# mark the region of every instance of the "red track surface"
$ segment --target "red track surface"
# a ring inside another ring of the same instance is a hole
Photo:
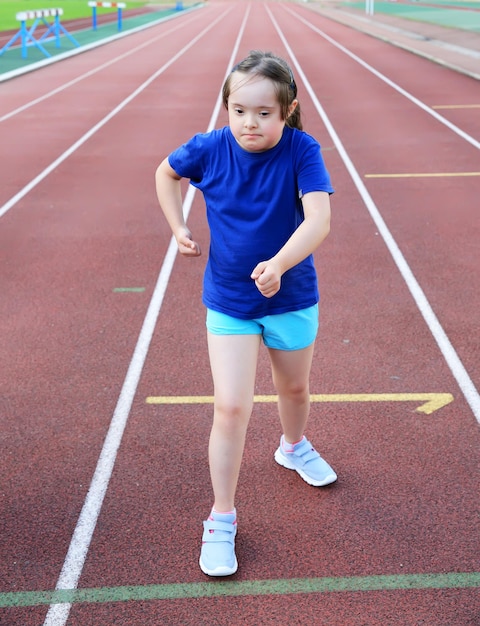
[[[455,369],[461,388],[407,287],[342,158],[296,69],[306,129],[320,140],[335,185],[333,231],[316,256],[322,294],[322,322],[312,379],[312,394],[451,393],[455,401],[430,415],[419,414],[411,402],[347,402],[313,404],[308,434],[339,473],[339,482],[330,488],[313,489],[272,461],[280,430],[274,404],[255,405],[238,492],[239,528],[237,547],[240,569],[233,582],[285,579],[309,578],[478,572],[478,406],[468,384],[480,386],[479,176],[368,178],[373,174],[479,173],[479,117],[474,107],[437,110],[473,140],[467,141],[322,36],[317,28],[427,106],[478,104],[478,82],[328,20],[300,5],[214,2],[193,13],[8,82],[1,86],[0,250],[2,281],[0,312],[3,356],[1,373],[2,511],[0,592],[52,590],[57,583],[115,408],[129,417],[78,585],[87,588],[206,582],[197,565],[201,523],[211,504],[206,451],[211,405],[147,405],[146,397],[212,395],[200,292],[204,260],[176,260],[137,387],[127,376],[134,404],[117,404],[171,237],[154,197],[153,174],[159,160],[193,134],[207,129],[244,18],[245,26],[235,60],[255,47],[289,55],[275,27],[277,23],[342,144],[464,366],[467,376]],[[455,588],[425,589],[237,596],[73,604],[67,622],[71,626],[187,624],[289,624],[474,626],[480,622],[479,588]],[[0,609],[1,625],[42,625],[49,607],[32,602],[32,606]],[[208,237],[202,200],[196,195],[188,223],[207,253]],[[273,394],[264,354],[258,372],[258,394]],[[8,114],[85,73],[99,70],[12,116]],[[117,292],[116,288],[138,288],[143,292]],[[129,50],[132,54],[101,68]],[[117,110],[143,84],[136,96]],[[56,167],[44,173],[63,154]]]

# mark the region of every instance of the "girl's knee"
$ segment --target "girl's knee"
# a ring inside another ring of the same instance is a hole
[[[305,401],[309,396],[309,385],[308,381],[297,380],[291,380],[277,388],[278,395],[292,400],[301,401]]]
[[[253,403],[246,403],[230,401],[228,402],[222,401],[216,401],[214,409],[214,423],[219,427],[233,431],[240,429],[245,428],[249,421],[253,406]]]

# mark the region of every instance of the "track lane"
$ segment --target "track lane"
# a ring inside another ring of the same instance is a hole
[[[437,310],[437,305],[447,329],[457,328],[456,336],[469,337],[467,346],[463,341],[461,355],[474,382],[478,383],[478,323],[476,313],[479,303],[471,293],[472,281],[480,258],[469,243],[472,230],[480,235],[480,224],[475,215],[475,199],[479,192],[480,176],[462,177],[441,176],[414,178],[410,177],[388,180],[389,175],[410,173],[429,174],[480,172],[479,152],[455,133],[424,114],[424,110],[403,102],[403,96],[391,91],[388,85],[377,85],[376,77],[360,69],[348,86],[354,94],[366,94],[361,98],[355,98],[355,125],[346,126],[344,122],[335,123],[339,116],[339,108],[332,109],[326,104],[327,114],[332,116],[335,125],[347,136],[346,147],[354,162],[362,163],[360,174],[364,177],[371,175],[385,175],[388,181],[363,178],[366,185],[396,237],[401,249],[405,248],[407,260]],[[338,89],[332,76],[318,78],[315,84],[319,94],[323,83],[330,86],[329,91],[337,93],[341,102],[342,86]],[[344,110],[340,115],[348,118],[348,111],[352,110],[348,100],[344,98]],[[438,260],[436,273],[431,272],[432,257]],[[381,57],[382,43],[370,55]],[[415,58],[407,54],[403,67],[405,72],[409,61]],[[391,193],[396,193],[395,206],[391,201]],[[387,154],[388,158],[387,170],[382,164]],[[419,220],[424,220],[425,226],[419,230]],[[458,303],[462,309],[457,309],[451,302]],[[311,66],[311,75],[315,77],[315,68]],[[308,68],[308,57],[304,54],[304,60]],[[452,286],[452,293],[446,287],[447,283]],[[376,193],[379,188],[384,189],[382,194]],[[364,129],[368,129],[369,137],[365,135]]]
[[[185,16],[183,20],[163,24],[148,38],[142,37],[137,40],[130,39],[127,47],[114,45],[123,41],[113,42],[109,45],[97,50],[94,57],[88,55],[80,58],[82,67],[86,65],[84,72],[72,77],[75,73],[72,64],[62,70],[62,65],[56,66],[55,71],[49,73],[48,77],[43,74],[40,82],[31,80],[19,81],[15,82],[15,88],[8,91],[6,87],[12,83],[6,83],[4,94],[9,96],[2,101],[3,105],[0,117],[0,122],[4,121],[65,90],[93,74],[100,72],[107,67],[117,63],[123,63],[124,59],[136,54],[137,50],[150,46],[172,33],[184,28],[187,24],[195,19],[195,15]],[[70,59],[73,64],[77,57]],[[36,72],[29,76],[35,76]],[[43,68],[45,72],[48,68]]]
[[[0,110],[2,115],[17,104],[23,104],[32,99],[43,96],[49,89],[62,88],[65,82],[80,76],[82,71],[97,71],[105,63],[114,63],[122,61],[124,56],[128,57],[135,54],[137,46],[146,47],[168,35],[182,30],[188,25],[197,20],[202,24],[204,17],[215,15],[215,9],[206,9],[202,11],[196,11],[182,15],[174,19],[168,19],[147,29],[113,41],[108,44],[66,59],[60,63],[46,66],[26,76],[22,75],[2,85],[2,92],[5,96],[0,104]],[[144,63],[154,62],[156,58],[146,56]],[[141,68],[137,67],[137,71],[141,72]]]
[[[166,393],[205,393],[209,389],[208,365],[205,362],[203,316],[199,305],[201,264],[177,262],[82,584],[99,584],[101,580],[117,584],[123,580],[142,584],[168,580],[198,580],[200,574],[192,567],[192,553],[197,553],[198,533],[190,512],[190,503],[209,505],[208,490],[199,485],[199,471],[207,482],[203,445],[209,429],[209,410],[145,408],[144,397],[158,389],[159,381]],[[407,497],[408,486],[418,488],[419,475],[427,481],[422,489],[424,508],[419,505],[407,515],[402,532],[412,532],[415,515],[425,515],[431,506],[436,512],[430,489],[436,489],[429,472],[440,464],[447,433],[457,442],[447,454],[452,469],[463,470],[453,455],[463,443],[468,448],[469,434],[450,424],[451,410],[438,417],[439,428],[444,434],[435,434],[439,448],[428,462],[420,462],[422,445],[433,437],[428,425],[415,419],[408,434],[397,424],[404,419],[403,410],[394,409],[385,425],[385,414],[380,408],[369,409],[368,418],[383,424],[383,433],[372,427],[376,437],[366,441],[362,432],[365,419],[358,420],[350,408],[335,408],[336,422],[328,417],[330,413],[317,406],[312,430],[326,439],[326,451],[341,459],[345,486],[333,503],[327,491],[320,496],[325,515],[321,550],[328,554],[335,549],[336,563],[327,564],[314,548],[311,558],[286,553],[285,538],[291,536],[295,513],[287,514],[283,520],[278,520],[278,507],[287,486],[293,489],[293,506],[303,507],[305,514],[314,517],[319,500],[291,478],[263,503],[269,519],[276,519],[269,538],[254,535],[258,523],[254,512],[245,506],[243,539],[239,539],[245,565],[244,577],[272,578],[272,569],[288,557],[292,568],[313,573],[349,571],[349,559],[361,566],[365,558],[362,553],[369,553],[368,570],[382,572],[399,558],[411,569],[418,565],[417,559],[429,552],[432,541],[417,527],[413,546],[388,543],[388,523]],[[346,204],[343,217],[337,209],[337,232],[318,256],[325,295],[333,303],[333,311],[326,309],[326,330],[321,334],[321,353],[316,360],[315,382],[338,391],[340,384],[349,390],[352,382],[375,388],[387,381],[396,388],[391,372],[403,373],[402,385],[418,382],[418,369],[403,361],[396,350],[408,354],[409,345],[423,350],[431,364],[422,363],[422,374],[441,390],[450,379],[426,330],[418,326],[418,316],[365,212],[347,210],[348,202],[358,207],[358,198],[337,155],[331,150],[326,153]],[[133,154],[141,154],[139,171],[159,160],[157,137],[162,137],[161,150],[175,146],[180,135],[185,138],[207,124],[211,95],[220,88],[224,69],[209,50],[195,50],[167,72],[158,87],[167,97],[170,109],[164,111],[164,123],[153,138],[148,133],[158,120],[158,112],[152,109],[158,97],[156,89],[144,94],[113,123],[107,133],[101,133],[83,155],[80,180],[93,177],[88,161],[95,157],[105,164],[108,154],[102,146],[116,141],[107,137],[121,136]],[[138,250],[131,256],[131,217],[125,206],[141,206],[138,189],[148,189],[151,182],[148,176],[135,176],[113,192],[107,182],[118,172],[118,163],[111,162],[105,181],[103,171],[92,178],[95,182],[90,199],[111,196],[126,220],[119,240],[117,227],[108,227],[107,210],[99,227],[100,233],[110,230],[109,244],[122,241],[123,266],[111,251],[99,265],[98,258],[85,273],[85,277],[107,264],[121,277],[129,266],[132,278],[143,278],[145,268],[158,264],[160,250],[152,252],[158,235],[166,246],[167,234],[161,225],[137,244],[144,256],[140,259]],[[272,408],[256,409],[244,477],[261,474],[257,487],[264,495],[279,481],[277,467],[265,469],[265,447],[258,448],[258,441],[275,441],[278,428]],[[401,489],[396,462],[402,463],[402,457],[398,450],[389,467],[362,484],[373,460],[383,458],[383,446],[390,446],[400,431],[407,450],[417,450],[419,460],[410,460],[416,478]],[[260,6],[253,13],[243,41],[246,51],[261,36],[281,49],[271,25],[264,24]],[[464,538],[429,564],[430,568],[468,564],[470,541]],[[380,535],[385,542],[383,554],[372,552],[378,533],[367,534],[358,542],[362,521],[351,514],[354,501],[356,512],[364,515],[375,513]],[[192,107],[188,96],[180,104],[174,79],[177,73],[197,97],[199,90],[194,88],[200,74],[203,98],[187,120],[184,116]],[[173,443],[178,451],[182,435],[200,442],[179,455],[185,463],[183,480],[178,484],[178,472],[168,464]],[[178,602],[165,609],[158,605],[145,607],[145,623],[156,623],[159,609],[167,623],[174,623],[185,603]],[[389,298],[402,309],[402,338],[406,345],[400,346],[383,309]],[[141,193],[146,203],[143,216],[137,218],[137,238],[157,211],[147,192]],[[352,326],[351,315],[346,315],[353,296],[365,305],[370,314]],[[195,200],[191,221],[206,242],[202,201]],[[367,490],[390,489],[390,498],[381,497],[373,512],[363,499]],[[266,615],[278,616],[278,605],[286,611],[290,601],[276,599],[263,602]],[[325,147],[325,129],[316,119],[314,108],[306,103],[305,111]],[[70,623],[86,623],[93,607],[74,607]],[[108,608],[105,615],[94,623],[111,623],[112,611],[127,620],[128,610],[118,605]],[[451,506],[468,491],[468,479],[459,495],[447,488],[443,499]],[[346,360],[341,341],[354,336],[357,352]],[[271,391],[267,372],[259,372],[259,390]],[[238,601],[239,615],[247,615],[255,600]],[[198,600],[196,619],[210,611],[208,602]],[[134,334],[121,354],[111,355],[125,364]],[[315,528],[305,528],[305,542],[316,544]],[[137,327],[146,303],[144,299],[130,324]],[[244,481],[239,496],[246,503],[252,498]],[[78,223],[80,237],[94,222],[89,219]],[[378,301],[378,315],[371,324],[371,300]],[[178,133],[168,121],[182,116],[182,127]],[[454,521],[459,532],[468,528],[469,519]],[[222,27],[217,33],[227,45],[232,38]],[[337,276],[342,276],[349,293],[340,293]],[[182,364],[182,372],[172,368],[171,354]],[[408,609],[418,617],[423,600]],[[472,452],[466,452],[465,464],[474,467]],[[210,59],[208,81],[200,71]],[[178,315],[181,312],[184,323],[179,341]],[[81,250],[72,255],[72,276]],[[358,250],[359,238],[368,248],[368,255]],[[171,545],[172,532],[182,540]],[[101,607],[93,610],[98,617],[106,612]],[[367,372],[365,362],[375,363]],[[466,411],[461,402],[454,409]],[[161,526],[151,523],[152,515]],[[51,261],[61,262],[61,254]],[[115,344],[115,333],[108,339]],[[370,284],[374,265],[374,284]]]
[[[182,435],[190,441],[206,440],[209,428],[209,412],[207,408],[146,408],[141,399],[159,387],[166,394],[187,393],[192,390],[203,395],[211,389],[203,353],[199,368],[192,358],[193,350],[202,341],[203,318],[195,309],[195,302],[199,302],[200,295],[199,284],[188,281],[193,274],[198,282],[201,272],[186,261],[176,267],[170,292],[161,314],[130,422],[131,430],[127,435],[133,441],[155,439],[160,447],[160,459],[149,453],[148,464],[157,480],[152,484],[147,475],[139,483],[140,497],[152,502],[152,507],[161,517],[160,527],[149,527],[147,537],[136,534],[128,548],[130,562],[139,560],[142,565],[137,574],[131,571],[112,571],[110,581],[120,584],[128,577],[145,577],[148,582],[160,579],[165,583],[176,579],[168,546],[173,527],[186,544],[175,544],[175,550],[180,550],[178,565],[182,580],[198,581],[198,571],[188,569],[194,552],[197,548],[198,539],[192,524],[191,502],[208,509],[209,503],[208,493],[197,487],[199,480],[209,481],[202,457],[202,449],[196,446],[183,452]],[[410,489],[419,489],[417,482],[427,481],[418,500],[425,504],[408,513],[403,532],[410,526],[414,528],[416,515],[424,515],[433,504],[428,494],[433,484],[427,478],[436,466],[441,466],[445,458],[443,444],[427,463],[420,454],[426,437],[431,437],[429,424],[408,421],[410,432],[405,432],[398,424],[397,420],[402,421],[401,412],[389,411],[388,426],[383,411],[369,410],[368,417],[378,442],[379,448],[371,441],[366,441],[362,432],[365,428],[365,422],[356,420],[355,414],[339,409],[334,426],[328,419],[320,423],[328,447],[333,445],[344,461],[345,482],[358,488],[357,514],[369,516],[369,506],[362,499],[363,488],[361,484],[372,460],[381,457],[383,445],[387,445],[393,455],[392,466],[388,469],[383,465],[375,471],[368,484],[371,490],[378,480],[391,496],[380,500],[387,513],[382,515],[376,507],[377,521],[385,530],[392,521],[398,508]],[[376,531],[371,533],[367,541],[368,547],[363,543],[356,549],[353,544],[358,541],[359,525],[365,522],[354,517],[340,521],[338,514],[333,516],[336,524],[340,523],[342,532],[338,533],[333,524],[329,525],[328,519],[332,511],[329,507],[327,494],[320,497],[326,520],[321,521],[328,526],[322,533],[322,547],[328,552],[346,540],[344,533],[351,537],[346,552],[358,563],[362,562],[362,550],[368,555],[369,568],[383,572],[396,558],[402,561],[401,567],[418,568],[422,553],[434,553],[434,548],[426,527],[417,529],[418,534],[410,539],[417,548],[408,556],[413,547],[407,541],[402,549],[398,543],[393,547],[382,543],[382,550],[373,552],[378,536]],[[295,512],[283,522],[275,518],[281,496],[275,492],[271,494],[271,498],[265,497],[276,480],[275,468],[271,467],[264,476],[258,477],[257,488],[263,495],[262,507],[268,519],[275,519],[276,528],[270,525],[268,539],[255,537],[249,526],[258,524],[252,511],[246,511],[245,528],[238,540],[248,562],[248,571],[238,577],[264,578],[269,576],[271,560],[285,562],[287,555],[280,537],[290,536],[289,531],[295,524]],[[126,489],[121,480],[129,478],[123,472],[112,487],[103,517],[104,532],[98,536],[82,577],[82,585],[98,585],[98,571],[105,571],[104,558],[115,536],[112,561],[118,561],[125,550],[124,542],[118,534],[119,529],[127,524],[127,519],[135,527],[125,510],[120,521],[115,517],[121,513],[115,503]],[[412,302],[403,303],[407,293],[402,291],[399,276],[391,278],[394,267],[385,262],[385,251],[377,237],[376,252],[378,259],[377,278],[384,282],[388,281],[392,296],[408,313],[402,338],[407,344],[424,347],[427,354],[436,355],[436,349],[427,330],[419,328],[415,321],[419,317]],[[365,363],[388,356],[397,369],[389,371],[383,362],[379,369],[384,386],[386,377],[400,368],[398,353],[391,355],[391,343],[396,341],[388,322],[379,315],[369,329],[362,329],[360,342],[365,341],[374,351],[372,355],[363,353],[357,365],[363,370],[361,376],[355,378],[355,384],[372,385],[372,377],[378,375],[370,370],[365,371]],[[250,450],[246,460],[246,472],[265,471],[265,453],[262,441],[274,439],[277,431],[275,416],[265,409],[257,408],[249,442]],[[310,561],[302,550],[299,555],[288,554],[289,568],[293,571],[303,571],[329,573],[347,571],[350,565],[336,554],[335,564],[316,561],[317,554],[315,550]],[[440,367],[433,357],[432,370],[422,372],[433,386],[453,383],[444,367]],[[138,455],[133,459],[129,453],[129,445],[120,451],[119,467],[124,468],[134,465],[137,478],[147,469]],[[301,506],[307,516],[314,516],[319,500],[309,501],[308,494],[300,490],[297,500],[293,494],[292,509]],[[171,453],[168,442],[174,442],[180,447],[183,463],[181,485],[177,483],[177,468],[168,463]],[[168,623],[174,623],[178,603],[172,608],[156,605],[147,610],[152,621],[159,612]],[[332,383],[351,385],[353,363],[343,361],[344,373],[334,368]],[[441,430],[448,431],[459,442],[467,443],[467,432],[457,433],[450,414],[441,421]],[[411,476],[398,476],[397,469],[402,462],[405,448],[415,452],[409,460]],[[175,353],[181,365],[181,377],[176,369],[165,370],[160,364],[167,364],[167,354]],[[391,451],[394,434],[399,427],[402,433],[404,450]],[[366,285],[372,270],[372,258],[363,259],[359,269],[366,272]],[[260,374],[259,392],[271,391],[268,374]],[[203,221],[203,213],[197,214],[195,207],[191,217],[191,225],[196,231]],[[413,385],[418,384],[418,372],[414,369],[403,376],[401,384],[411,379]],[[383,285],[377,284],[371,294],[384,305]],[[441,555],[453,565],[458,555],[454,549],[447,554],[443,545]],[[183,345],[178,345],[178,313],[182,311],[182,331]],[[86,614],[76,605],[72,613],[80,624]],[[248,601],[238,607],[239,620],[243,620],[249,605]],[[447,457],[456,469],[461,469],[453,450]],[[470,562],[468,542],[461,551],[465,563]],[[337,264],[331,268],[334,275],[348,276],[348,267],[336,273]],[[279,599],[272,601],[265,600],[268,616]],[[196,607],[206,616],[209,603],[197,603]],[[241,484],[239,498],[245,498],[249,490],[246,484]],[[261,22],[258,14],[252,12],[253,30]],[[345,262],[351,264],[357,260],[350,249]],[[412,610],[412,614],[420,615],[420,599]],[[340,432],[348,433],[348,441],[340,442]],[[171,493],[174,488],[176,495],[167,502],[165,492]],[[306,540],[315,543],[315,528]],[[243,43],[248,47],[250,43],[248,28]],[[162,434],[160,438],[157,433],[159,419],[162,426]],[[343,505],[339,505],[343,515],[348,504],[346,499]],[[374,425],[377,420],[382,423],[383,433]],[[472,518],[461,521],[466,530]],[[441,563],[432,561],[426,567],[438,567]],[[453,487],[448,492],[448,499],[455,497]],[[389,382],[394,389],[397,384],[392,375]],[[323,411],[319,409],[314,411],[317,420]],[[154,553],[157,557],[151,558],[151,546],[156,546]],[[337,329],[334,335],[335,339],[342,341]],[[342,222],[342,235],[349,231]],[[359,221],[369,222],[368,216],[364,216]],[[335,543],[329,543],[328,537],[335,537]],[[337,357],[329,355],[329,364]],[[293,477],[291,485],[297,491]],[[274,39],[272,45],[278,45],[278,40]],[[194,619],[201,619],[197,611]],[[474,464],[473,456],[467,463]],[[157,371],[163,371],[160,380]],[[338,352],[338,343],[333,350]]]
[[[4,121],[1,125],[4,140],[0,147],[0,156],[5,163],[2,173],[2,184],[0,188],[0,214],[5,210],[1,207],[12,198],[14,190],[22,187],[67,150],[96,124],[100,124],[127,97],[167,63],[178,46],[188,45],[196,34],[213,23],[219,16],[228,12],[228,7],[218,7],[218,13],[196,11],[194,16],[202,16],[195,21],[188,16],[185,24],[163,24],[153,29],[160,34],[154,38],[150,30],[144,35],[152,44],[146,48],[141,47],[137,54],[143,54],[145,60],[139,66],[135,55],[131,55],[97,73],[89,75],[85,80],[77,83],[15,116]],[[96,64],[95,50],[67,60],[63,70],[69,72],[91,71]],[[99,49],[100,55],[103,63],[116,59],[136,43],[129,37]],[[49,84],[49,76],[55,76],[54,67],[46,67],[39,73],[43,75],[42,94],[51,86],[55,89],[59,89],[58,79]],[[17,90],[6,91],[5,115],[22,104],[15,95]],[[28,150],[28,143],[17,141],[20,136],[35,139],[37,150]],[[15,79],[12,84],[28,84],[29,77]],[[80,101],[85,103],[80,109],[76,104]],[[102,52],[108,49],[108,57]],[[136,39],[140,32],[131,37]]]
[[[417,56],[407,51],[402,51],[406,61],[410,57],[407,65],[398,62],[398,57],[393,45],[383,44],[380,48],[371,45],[371,37],[367,35],[353,40],[350,36],[351,30],[327,19],[312,19],[312,12],[306,5],[295,6],[295,15],[322,31],[328,26],[326,32],[342,45],[387,76],[407,91],[414,94],[424,94],[422,99],[428,106],[446,105],[454,106],[454,109],[443,109],[439,112],[454,123],[458,118],[460,128],[479,140],[480,136],[478,109],[478,81]],[[412,72],[406,69],[411,64],[416,69]],[[445,91],[446,82],[450,89]]]
[[[154,88],[142,106],[136,103],[123,121],[105,127],[60,168],[57,175],[70,185],[61,187],[56,176],[49,176],[40,188],[31,194],[26,202],[4,217],[2,223],[2,253],[10,260],[8,288],[1,303],[18,312],[16,316],[2,315],[10,324],[4,329],[8,344],[4,347],[9,354],[9,383],[5,390],[8,404],[3,438],[12,440],[13,451],[19,428],[27,429],[33,416],[66,434],[73,451],[59,463],[60,474],[56,475],[57,459],[52,462],[51,443],[55,439],[48,426],[40,437],[36,429],[22,441],[27,458],[14,462],[15,480],[9,486],[12,494],[28,493],[32,466],[31,449],[35,450],[44,497],[52,501],[45,511],[27,522],[26,516],[33,505],[28,501],[10,517],[9,546],[5,545],[4,581],[16,579],[19,566],[29,588],[52,587],[64,555],[65,542],[71,533],[99,452],[109,417],[136,340],[145,308],[144,296],[126,296],[130,304],[125,312],[112,290],[115,286],[143,285],[150,293],[169,237],[152,200],[153,165],[163,138],[162,131],[151,133],[158,124],[159,92]],[[51,566],[44,562],[41,569],[33,569],[34,559],[15,559],[26,525],[29,536],[36,537],[40,545],[47,546]],[[68,519],[53,525],[47,521],[53,510],[61,509],[63,501],[68,507]],[[72,479],[80,486],[72,504],[63,497]],[[63,346],[57,359],[50,360],[52,346]],[[165,98],[174,84],[165,81],[161,93]],[[97,321],[88,319],[93,305]],[[119,167],[129,174],[119,178]],[[82,458],[81,468],[76,466],[75,458]],[[22,259],[21,264],[14,266],[18,254]],[[35,200],[35,212],[32,217],[32,196]],[[3,462],[8,463],[14,456],[7,455]],[[136,155],[136,164],[132,168],[132,154]],[[126,144],[117,143],[122,134]],[[40,370],[36,377],[29,368]],[[57,394],[51,399],[52,385]],[[143,130],[138,134],[138,119]],[[152,229],[152,221],[160,227]],[[23,381],[17,389],[15,381]],[[99,386],[89,384],[94,379]]]

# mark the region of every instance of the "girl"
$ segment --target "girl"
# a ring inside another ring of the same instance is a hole
[[[208,349],[214,386],[214,414],[209,443],[209,464],[214,496],[213,509],[204,524],[200,563],[203,572],[211,577],[235,574],[238,566],[234,548],[236,529],[235,495],[248,423],[252,412],[258,351],[262,340],[268,349],[283,435],[273,458],[283,467],[294,470],[310,485],[321,486],[334,482],[338,476],[304,436],[309,410],[309,377],[318,325],[318,288],[312,253],[328,234],[330,226],[329,194],[334,193],[317,142],[302,130],[297,90],[291,69],[284,60],[268,52],[253,51],[234,68],[223,85],[223,103],[228,112],[229,126],[204,134],[198,134],[167,157],[156,170],[156,186],[159,202],[182,254],[195,257],[202,252],[183,219],[180,180],[185,177],[204,194],[211,238],[209,256],[204,276],[203,301],[207,308]]]

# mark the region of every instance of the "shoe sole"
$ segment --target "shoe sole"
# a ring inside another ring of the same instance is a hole
[[[314,479],[309,476],[302,470],[298,468],[293,464],[277,449],[274,455],[275,461],[280,465],[288,469],[296,471],[304,481],[308,484],[312,486],[325,486],[331,484],[337,480],[337,475],[333,472],[327,475],[324,479],[320,481]]]
[[[235,556],[235,562],[233,567],[229,568],[225,566],[215,568],[214,570],[208,569],[202,562],[201,556],[199,562],[200,567],[203,573],[209,576],[221,577],[222,576],[229,576],[235,574],[238,568],[238,562]]]

